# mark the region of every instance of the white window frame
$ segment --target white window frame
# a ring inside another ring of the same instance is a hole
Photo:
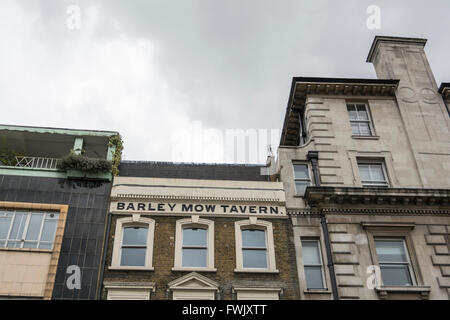
[[[236,300],[280,300],[280,295],[283,291],[282,288],[258,287],[233,287],[232,292],[236,294]]]
[[[369,127],[370,133],[369,135],[358,134],[354,134],[352,128],[351,128],[353,136],[364,137],[366,137],[375,136],[375,132],[369,106],[368,103],[364,102],[347,102],[346,105],[347,114],[349,116],[350,128],[353,122],[358,124],[361,123],[368,123]],[[357,108],[356,105],[364,105],[368,120],[359,119],[355,120],[350,120],[350,115],[348,109],[349,105],[351,105],[355,107],[355,108],[357,112]]]
[[[235,230],[236,252],[236,267],[234,272],[266,273],[280,273],[276,268],[276,263],[274,246],[273,231],[272,223],[267,221],[261,220],[256,217],[250,217],[248,220],[235,221]],[[267,262],[267,268],[243,268],[242,239],[242,229],[251,229],[253,228],[259,230],[264,230],[266,238]]]
[[[302,252],[302,261],[304,261],[303,241],[304,242],[316,242],[317,244],[318,249],[318,253],[320,260],[320,264],[306,264],[303,262],[304,271],[305,277],[305,283],[307,290],[327,290],[325,274],[324,270],[324,266],[320,239],[316,238],[301,238]],[[308,282],[306,276],[306,271],[305,267],[309,267],[310,266],[316,267],[319,266],[321,270],[322,280],[322,287],[320,288],[308,288]]]
[[[214,266],[214,221],[198,218],[200,217],[194,215],[189,218],[177,220],[176,223],[175,246],[174,267],[171,269],[174,271],[195,271],[214,272],[218,270]],[[182,264],[183,235],[183,229],[188,227],[198,228],[202,228],[207,230],[207,263],[206,267],[183,267]]]
[[[138,282],[140,283],[122,283],[117,282],[113,283],[104,283],[104,286],[107,292],[107,300],[151,300],[151,293],[155,293],[155,287],[154,283]]]
[[[152,219],[140,216],[139,214],[135,214],[131,217],[127,217],[116,219],[116,226],[114,240],[112,261],[109,269],[139,270],[147,270],[149,271],[154,270],[153,265],[153,249],[154,237],[155,221]],[[121,255],[121,251],[123,236],[123,230],[127,227],[144,227],[148,228],[147,235],[147,242],[145,264],[144,266],[120,266]]]
[[[60,212],[55,212],[24,210],[0,210],[1,213],[12,213],[11,222],[5,239],[0,239],[0,240],[5,241],[5,245],[0,247],[3,248],[26,249],[51,250],[53,250],[59,221]],[[33,214],[43,214],[41,224],[39,228],[39,232],[36,241],[32,240],[26,240],[27,235],[31,218]],[[10,239],[11,234],[17,213],[21,213],[26,214],[25,223],[20,239]],[[56,221],[55,231],[52,241],[41,241],[42,233],[46,220],[52,220]],[[37,244],[37,248],[31,247],[33,248],[24,247],[25,242],[32,242]],[[8,247],[8,242],[15,242],[20,241],[20,247]],[[51,248],[39,248],[41,243],[46,243],[51,244]],[[52,214],[57,215],[59,216],[56,218],[54,217],[47,217]]]
[[[386,237],[374,237],[375,254],[377,255],[378,265],[380,268],[381,281],[384,286],[384,282],[381,271],[381,265],[391,265],[395,266],[404,265],[402,266],[407,265],[412,284],[410,286],[406,285],[404,287],[417,286],[417,282],[413,268],[408,248],[406,244],[406,240],[405,239],[400,237],[396,238],[392,237],[384,238]],[[405,251],[407,260],[406,262],[384,262],[380,261],[377,253],[376,252],[376,242],[378,241],[401,241]],[[393,286],[389,284],[385,286]]]
[[[304,193],[302,194],[299,193],[297,189],[296,182],[299,181],[309,181],[309,186],[312,186],[313,184],[311,168],[312,167],[308,164],[310,163],[302,162],[293,162],[292,167],[292,171],[293,175],[295,192],[295,196],[304,196]],[[307,179],[303,178],[296,178],[295,175],[295,166],[297,165],[305,165],[307,168],[308,175],[309,177]]]
[[[357,165],[360,178],[361,185],[364,187],[390,187],[389,179],[384,161],[366,160],[361,159],[357,159]],[[382,172],[384,176],[384,182],[382,181],[372,181],[374,180],[367,181],[363,181],[361,177],[361,174],[360,165],[367,165],[372,166],[377,165],[381,166]]]

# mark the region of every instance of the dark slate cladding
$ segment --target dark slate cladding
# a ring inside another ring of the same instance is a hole
[[[111,183],[107,182],[72,180],[54,178],[0,175],[0,201],[28,202],[56,204],[67,204],[69,207],[58,265],[52,299],[96,299],[96,294],[99,266],[101,259],[102,247],[104,236],[106,216],[108,208]],[[81,289],[69,290],[66,285],[67,278],[71,275],[66,273],[67,267],[71,265],[79,265],[81,272]]]
[[[140,161],[122,161],[119,167],[119,176],[132,177],[172,178],[187,179],[227,180],[250,181],[269,181],[269,176],[261,174],[261,170],[267,166],[261,165],[231,164],[207,164],[185,163],[162,162]]]

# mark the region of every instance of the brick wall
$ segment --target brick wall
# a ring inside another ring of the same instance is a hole
[[[294,247],[291,227],[288,219],[266,219],[273,224],[276,264],[279,274],[248,273],[235,273],[236,264],[235,243],[235,222],[246,218],[207,218],[214,221],[215,236],[215,256],[214,254],[216,272],[198,272],[201,274],[219,283],[220,299],[229,300],[234,298],[232,291],[233,286],[245,286],[249,285],[265,287],[269,286],[280,287],[284,290],[281,299],[298,299],[298,285]],[[174,265],[175,233],[176,220],[182,217],[171,217],[151,216],[156,221],[153,254],[153,261],[154,271],[137,271],[107,270],[111,263],[115,228],[117,216],[113,216],[111,223],[111,232],[108,243],[107,257],[104,275],[104,281],[124,282],[154,282],[156,286],[156,292],[152,294],[152,299],[172,299],[167,293],[167,283],[172,281],[189,273],[188,271],[171,271]],[[106,299],[106,294],[104,290],[102,299]]]

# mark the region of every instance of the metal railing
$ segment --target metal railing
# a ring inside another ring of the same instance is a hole
[[[22,168],[51,169],[56,170],[57,166],[61,159],[55,158],[41,157],[19,156],[13,157],[0,157],[0,165],[5,166],[10,166]]]

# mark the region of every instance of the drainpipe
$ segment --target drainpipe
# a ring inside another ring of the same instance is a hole
[[[334,269],[334,265],[329,236],[328,228],[326,218],[322,210],[320,210],[320,220],[324,237],[324,241],[325,245],[329,271],[333,297],[334,300],[339,300],[336,277]],[[307,159],[311,161],[312,167],[313,172],[316,186],[320,188],[320,178],[318,170],[318,151],[309,151],[307,155]]]
[[[106,261],[106,256],[108,248],[108,244],[110,233],[110,227],[112,214],[108,211],[106,230],[104,242],[103,255],[101,263],[101,270],[100,272],[99,283],[97,287],[98,288],[96,300],[100,300],[103,287],[103,280],[104,272]]]

